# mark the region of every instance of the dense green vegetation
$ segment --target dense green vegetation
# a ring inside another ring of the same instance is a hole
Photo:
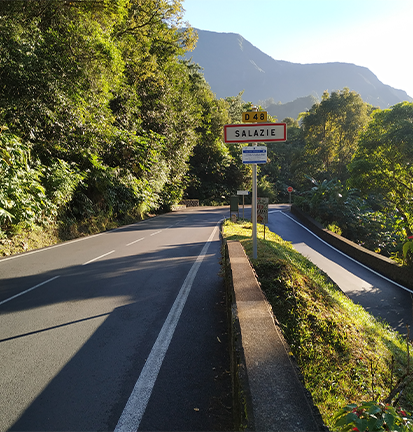
[[[310,391],[326,425],[332,430],[368,430],[378,430],[412,430],[412,422],[407,429],[396,428],[396,424],[390,424],[392,408],[385,410],[385,404],[400,406],[409,411],[413,410],[413,395],[411,361],[409,351],[410,344],[381,321],[377,320],[360,306],[352,302],[329,278],[307,259],[297,252],[291,245],[267,229],[264,237],[264,227],[258,224],[258,259],[252,259],[252,224],[248,221],[231,222],[227,220],[224,224],[223,231],[225,239],[240,240],[251,261],[263,289],[303,376],[306,388]],[[361,406],[358,413],[354,408],[368,402],[374,402],[375,428],[362,422],[356,423],[364,410],[367,418],[369,408]],[[334,414],[351,403],[347,422],[341,422],[341,427],[336,428]],[[381,402],[388,428],[377,420],[382,409]],[[395,409],[393,418],[407,417],[400,414]]]
[[[147,214],[167,210],[185,198],[199,199],[202,204],[224,204],[239,189],[250,189],[251,169],[241,161],[241,145],[226,145],[222,140],[223,124],[240,122],[242,112],[250,108],[251,102],[242,101],[242,93],[218,100],[204,79],[201,67],[183,58],[196,45],[196,33],[183,20],[182,0],[2,0],[0,4],[0,224],[0,243],[5,244],[28,230],[52,230],[58,238],[66,238],[101,229],[140,218]],[[258,193],[274,202],[288,201],[287,186],[294,186],[294,201],[326,225],[364,246],[401,260],[403,247],[413,230],[412,206],[413,104],[401,103],[387,110],[375,109],[364,102],[358,94],[346,88],[324,96],[297,119],[287,118],[288,142],[268,145],[269,162],[259,168]],[[413,247],[405,246],[405,263],[412,257]]]
[[[404,102],[385,110],[377,109],[363,102],[359,95],[346,89],[324,94],[321,102],[314,104],[310,110],[300,115],[299,122],[288,118],[288,142],[269,149],[271,162],[261,168],[261,178],[273,186],[273,194],[277,194],[279,199],[287,201],[286,186],[293,186],[295,190],[294,202],[329,228],[372,250],[394,258],[400,262],[411,263],[411,249],[403,255],[403,246],[413,231],[413,104]]]
[[[252,171],[241,162],[241,145],[226,145],[222,140],[223,124],[241,122],[241,113],[251,107],[251,103],[242,100],[242,93],[218,100],[204,79],[200,66],[182,58],[196,43],[196,34],[183,20],[182,0],[1,0],[0,9],[0,254],[14,253],[13,242],[24,250],[141,218],[146,214],[167,210],[185,198],[197,198],[204,204],[223,204],[238,189],[249,189]],[[259,168],[259,196],[269,196],[272,202],[288,201],[287,186],[294,186],[294,202],[330,228],[371,249],[401,259],[404,243],[405,263],[412,259],[413,243],[406,240],[413,234],[413,104],[405,102],[383,111],[364,103],[358,94],[345,89],[324,96],[297,119],[287,118],[288,142],[268,145],[269,162]],[[279,319],[284,319],[285,333],[324,415],[352,400],[365,400],[366,395],[381,397],[390,391],[384,381],[392,355],[404,366],[406,357],[400,340],[342,297],[334,286],[278,239],[270,242],[259,242],[266,261],[256,263],[256,268]],[[413,408],[412,395],[404,393],[407,408]],[[47,240],[39,240],[39,232],[47,233]],[[370,374],[374,365],[377,375]]]
[[[97,219],[122,222],[141,217],[146,213],[165,210],[178,203],[184,195],[217,203],[224,201],[233,189],[248,181],[248,172],[242,164],[237,149],[228,149],[221,141],[223,125],[231,120],[229,114],[242,100],[235,98],[229,101],[217,100],[202,75],[199,66],[181,59],[185,52],[192,49],[196,41],[196,34],[182,20],[183,8],[180,0],[13,0],[0,2],[0,165],[0,240],[36,226],[50,227],[54,224],[65,230]]]

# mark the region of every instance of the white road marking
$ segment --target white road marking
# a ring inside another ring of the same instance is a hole
[[[61,276],[56,276],[35,286],[19,293],[11,297],[0,302],[0,306],[1,305],[14,299],[29,292],[38,288],[60,277]]]
[[[144,238],[140,238],[132,242],[127,244],[126,246],[129,246],[141,241],[145,239]]]
[[[176,224],[172,225],[171,225],[161,230],[155,232],[149,235],[152,236],[156,235],[158,234],[165,230],[169,229],[176,225]],[[127,244],[126,246],[129,246],[141,241],[145,239],[143,238],[141,238],[139,239]]]
[[[42,252],[47,251],[51,249],[57,248],[70,244],[78,242],[83,241],[100,236],[106,234],[104,233],[99,233],[94,235],[93,235],[76,239],[57,244],[55,245],[42,248],[19,254],[4,258],[0,257],[0,264],[9,260],[26,257],[26,256]]]
[[[98,260],[115,252],[115,250],[113,250],[109,252],[97,257],[86,262],[82,264],[83,266],[91,263]]]
[[[74,243],[87,240],[113,232],[120,231],[131,226],[142,225],[146,222],[150,221],[150,219],[146,219],[148,220],[141,221],[137,223],[124,226],[115,229],[84,237],[64,242],[54,245],[38,249],[23,253],[14,255],[9,257],[0,257],[0,264],[7,261],[20,258],[23,258],[29,255],[40,253],[48,250],[65,246]],[[174,225],[171,225],[165,229],[168,229]],[[153,235],[158,234],[154,233]]]
[[[206,254],[219,225],[217,225],[210,236],[189,272],[170,311],[138,379],[131,394],[115,429],[115,432],[126,432],[137,431],[145,411],[160,369],[184,307],[193,283],[200,266]]]

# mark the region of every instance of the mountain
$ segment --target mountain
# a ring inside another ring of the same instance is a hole
[[[255,103],[272,98],[276,101],[284,104],[306,96],[312,95],[319,100],[326,89],[329,93],[346,87],[359,93],[364,101],[384,109],[402,101],[413,101],[405,91],[396,89],[384,84],[367,68],[347,63],[298,64],[285,61],[276,60],[261,51],[238,34],[230,33],[220,33],[196,29],[199,38],[195,50],[187,54],[187,58],[191,58],[202,67],[205,78],[218,98],[224,98],[228,96],[235,96],[243,91],[243,100]]]
[[[319,100],[314,96],[310,95],[308,96],[299,98],[291,102],[288,102],[284,104],[280,103],[268,103],[268,101],[259,101],[259,105],[260,105],[272,116],[276,118],[280,121],[288,117],[296,119],[300,113],[308,111]]]

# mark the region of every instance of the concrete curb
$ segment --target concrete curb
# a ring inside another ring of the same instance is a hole
[[[300,380],[299,371],[289,353],[289,349],[274,318],[271,308],[260,288],[254,272],[241,244],[236,241],[227,241],[225,245],[225,270],[230,312],[230,334],[232,343],[231,347],[235,426],[237,430],[274,431],[327,431],[318,410],[314,405],[311,396]]]

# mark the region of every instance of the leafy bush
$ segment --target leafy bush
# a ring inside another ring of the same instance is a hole
[[[0,175],[2,180],[0,184],[0,226],[2,230],[8,230],[17,225],[30,226],[37,223],[42,223],[46,217],[53,213],[56,209],[56,205],[46,197],[46,188],[41,184],[42,174],[42,167],[37,163],[32,163],[30,153],[30,146],[22,141],[18,137],[7,132],[2,132],[0,135]]]
[[[342,432],[352,431],[361,432],[367,431],[371,432],[388,431],[394,431],[405,432],[413,430],[413,417],[408,413],[400,408],[397,409],[390,405],[380,404],[374,401],[363,403],[359,405],[355,404],[350,404],[338,411],[334,417],[334,425]]]
[[[85,171],[82,182],[78,182],[78,188],[74,192],[72,201],[67,214],[68,217],[74,217],[77,221],[101,214],[105,214],[107,218],[119,219],[139,208],[146,198],[145,187],[140,181],[126,170],[118,168],[113,168],[105,166],[95,154],[90,157],[90,168]]]
[[[413,241],[411,240],[410,239],[413,239],[413,236],[409,236],[409,239],[410,240],[403,244],[403,254],[404,262],[408,265],[413,265]]]
[[[277,201],[277,191],[274,185],[268,180],[268,176],[263,176],[259,181],[257,185],[257,195],[261,197],[268,197],[269,199],[269,203],[276,203]]]
[[[56,221],[59,216],[71,201],[84,176],[77,168],[75,164],[70,164],[62,160],[50,161],[48,166],[43,165],[38,161],[32,159],[30,145],[11,133],[4,132],[0,134],[0,173],[2,180],[0,187],[0,226],[3,231],[14,231],[20,228],[31,228],[35,225],[42,225]]]
[[[50,165],[43,168],[42,177],[43,175],[43,183],[46,189],[46,193],[50,200],[59,208],[63,207],[70,202],[78,186],[84,178],[84,174],[79,171],[74,163],[70,164],[62,160],[58,159],[50,164]]]
[[[314,186],[308,191],[296,198],[295,203],[306,212],[326,226],[335,225],[337,229],[341,230],[341,234],[348,239],[357,243],[373,251],[389,256],[401,252],[402,242],[404,235],[401,225],[401,217],[396,213],[391,211],[387,212],[381,211],[384,205],[380,197],[373,196],[368,200],[361,198],[357,189],[348,188],[339,181],[334,180],[319,182],[309,177]]]

